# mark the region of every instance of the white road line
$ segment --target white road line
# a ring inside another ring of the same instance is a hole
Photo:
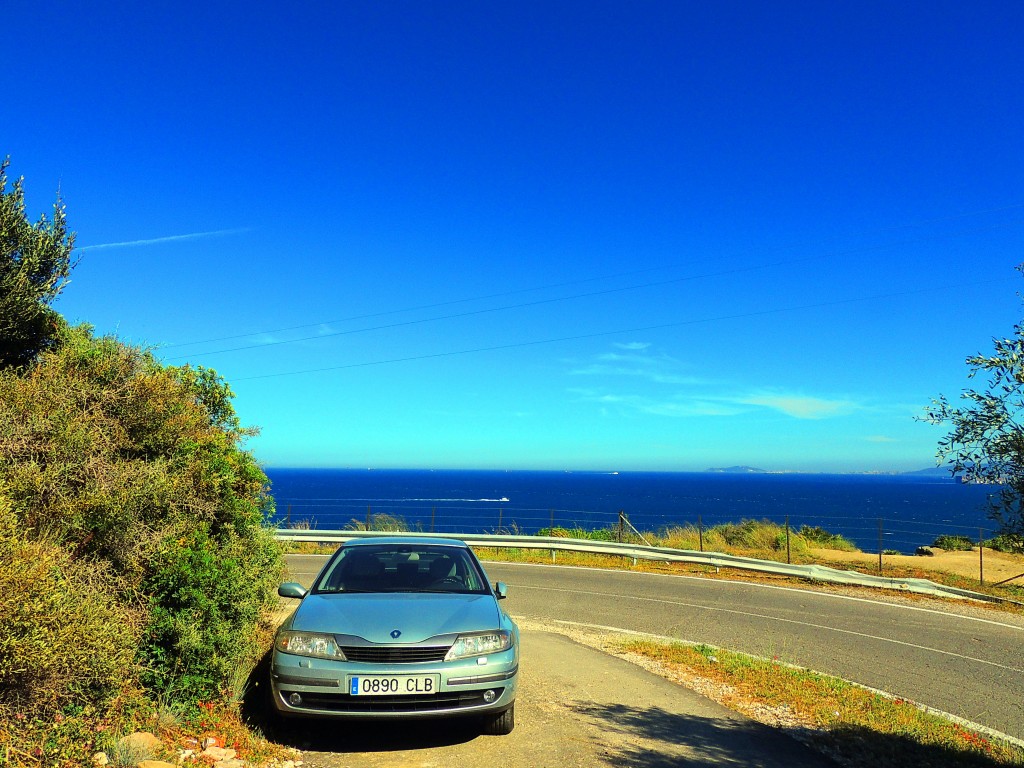
[[[1013,672],[1024,674],[1024,669],[1008,666],[995,662],[926,646],[850,630],[842,629],[814,623],[731,609],[721,608],[679,601],[610,593],[594,592],[557,588],[516,585],[516,589],[524,589],[601,597],[623,598],[653,603],[678,606],[767,620],[834,632],[899,645],[983,664]]]
[[[531,563],[512,563],[497,561],[486,561],[494,564],[541,568],[559,568],[592,572],[613,573],[625,576],[667,578],[697,581],[707,585],[741,585],[745,587],[791,592],[809,596],[853,601],[900,610],[914,611],[939,615],[949,618],[954,618],[997,626],[1018,631],[1024,632],[1024,627],[984,618],[963,615],[935,609],[876,600],[868,598],[824,592],[811,589],[805,589],[738,580],[722,579],[710,579],[698,576],[691,576],[680,574],[662,574],[633,571],[621,571],[590,568],[582,566],[554,565]]]

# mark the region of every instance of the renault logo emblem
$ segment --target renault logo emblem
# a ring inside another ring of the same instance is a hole
[[[400,630],[396,629],[390,633],[391,638],[397,640],[401,635],[402,634]]]

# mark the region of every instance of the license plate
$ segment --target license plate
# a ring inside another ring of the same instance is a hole
[[[440,684],[440,675],[397,675],[393,676],[377,675],[367,675],[363,676],[350,676],[349,681],[349,693],[354,696],[428,695],[438,692]]]

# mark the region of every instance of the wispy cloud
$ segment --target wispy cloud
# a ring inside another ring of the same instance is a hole
[[[709,416],[722,417],[731,417],[741,414],[744,410],[724,402],[700,397],[682,400],[657,402],[653,400],[643,404],[638,408],[641,412],[651,415],[677,417],[705,417]]]
[[[608,377],[627,377],[642,378],[658,384],[694,385],[701,383],[699,379],[681,372],[682,364],[677,360],[667,355],[653,355],[646,352],[650,344],[639,342],[625,344],[621,343],[613,345],[625,352],[609,352],[598,355],[590,362],[568,370],[570,375],[579,376]]]
[[[612,407],[623,412],[655,416],[680,417],[715,416],[736,416],[745,410],[729,403],[708,398],[680,396],[662,399],[630,394],[615,394],[587,389],[570,389],[569,392],[581,401],[595,403],[601,405],[606,416]]]
[[[814,397],[797,395],[767,394],[761,393],[738,398],[734,400],[742,404],[760,406],[776,410],[794,418],[814,420],[846,415],[860,408],[856,403],[846,400],[832,400]]]
[[[248,232],[249,228],[229,229],[192,233],[155,238],[97,244],[82,246],[75,250],[82,252],[105,249],[136,247],[184,241],[188,241],[211,237],[239,234]]]
[[[748,413],[757,408],[767,408],[800,420],[818,420],[843,416],[862,409],[857,403],[847,400],[834,400],[805,396],[758,393],[746,396],[725,396],[717,394],[681,392],[665,397],[653,397],[648,395],[615,393],[602,389],[573,388],[567,391],[581,401],[599,404],[606,414],[612,407],[620,412],[656,416],[679,417],[734,417]],[[879,442],[890,440],[882,436],[867,438]]]
[[[640,351],[646,349],[652,345],[647,342],[629,342],[627,343],[613,343],[613,346],[620,349],[631,351]]]
[[[583,401],[599,404],[606,414],[613,409],[626,413],[680,417],[713,416],[732,417],[753,412],[759,409],[769,409],[799,420],[819,420],[840,417],[866,410],[866,406],[848,399],[812,396],[776,390],[763,389],[751,391],[710,381],[691,374],[684,363],[668,355],[650,349],[651,345],[644,342],[614,343],[615,350],[596,355],[586,361],[577,361],[567,373],[576,377],[587,377],[595,382],[587,388],[575,388],[568,391]],[[654,389],[647,386],[643,392],[622,393],[621,389],[630,389],[625,379],[642,380],[661,385],[676,385],[675,389]]]

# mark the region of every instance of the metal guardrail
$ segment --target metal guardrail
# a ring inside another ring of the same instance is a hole
[[[899,579],[813,565],[800,565],[761,560],[722,553],[685,550],[611,542],[555,537],[491,534],[463,534],[388,532],[374,531],[275,529],[275,538],[284,541],[327,543],[340,543],[351,539],[387,536],[397,536],[462,540],[471,546],[580,552],[665,562],[695,563],[716,567],[726,567],[794,577],[819,582],[889,589],[936,596],[970,599],[991,602],[1003,602],[999,597],[934,583],[926,579],[913,578]]]

